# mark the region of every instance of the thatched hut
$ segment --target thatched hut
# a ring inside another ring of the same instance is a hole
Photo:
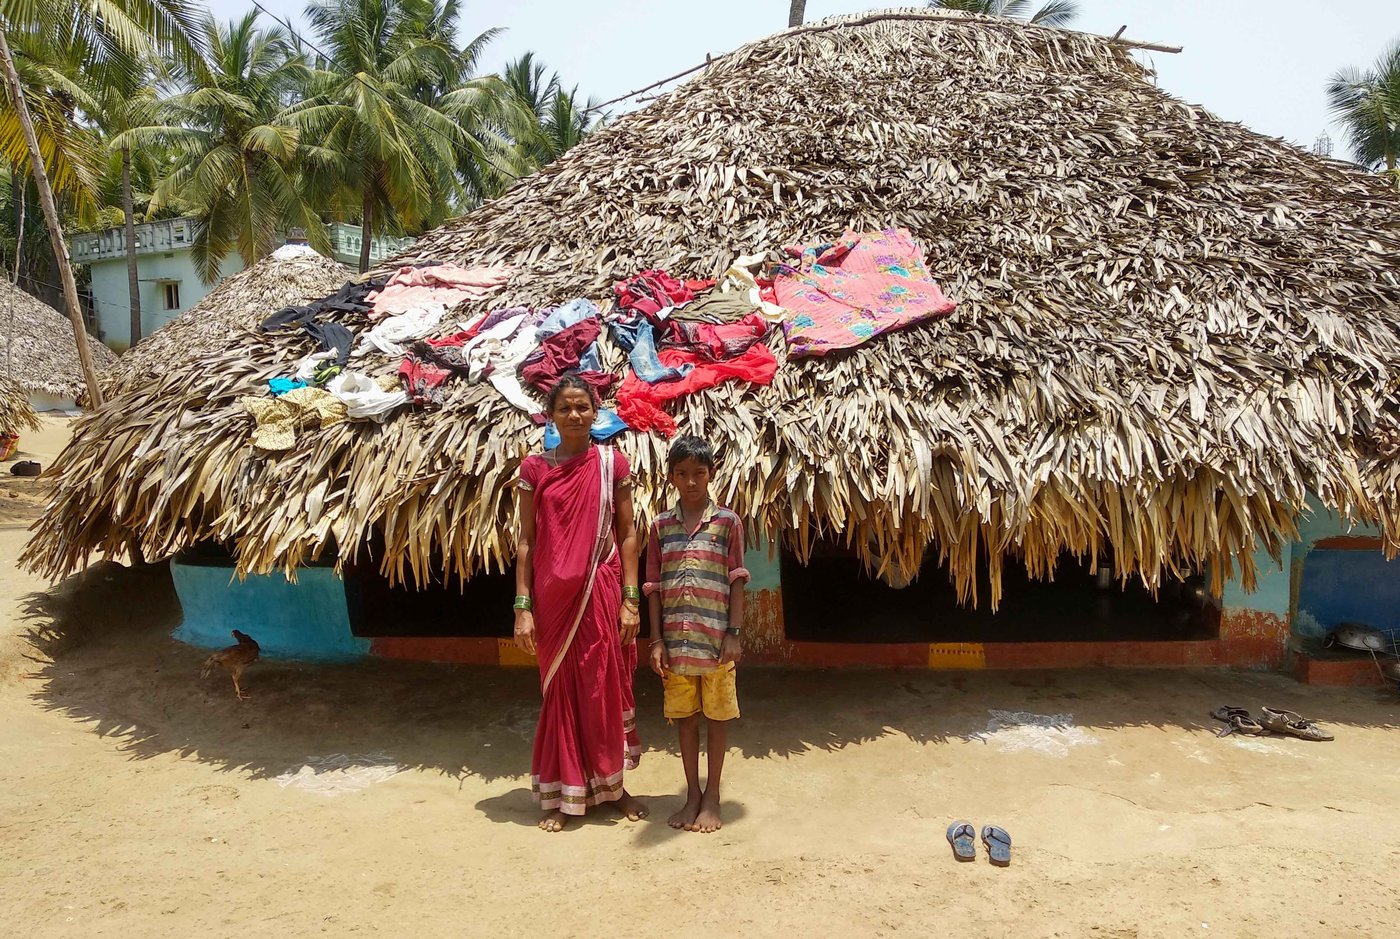
[[[25,390],[33,406],[41,410],[72,408],[85,392],[85,384],[75,343],[71,321],[63,314],[4,279],[0,277],[0,358],[0,377],[6,377]],[[118,359],[113,352],[92,336],[86,338],[99,379]]]
[[[1208,570],[1217,596],[1231,576],[1252,587],[1258,557],[1284,554],[1311,493],[1338,516],[1376,524],[1390,553],[1400,550],[1400,464],[1386,444],[1400,425],[1400,202],[1382,180],[1217,118],[1158,89],[1121,40],[922,9],[848,16],[788,30],[720,57],[683,85],[618,120],[500,198],[420,239],[407,259],[512,264],[517,274],[490,307],[606,297],[613,282],[650,266],[693,277],[715,276],[738,254],[896,224],[912,230],[958,311],[937,323],[886,336],[844,356],[784,361],[771,387],[724,386],[686,400],[676,418],[722,443],[720,496],[761,532],[805,558],[816,541],[847,543],[863,561],[890,574],[915,575],[930,548],[967,601],[996,604],[1007,559],[1046,579],[1063,556],[1110,557],[1114,576],[1151,585]],[[426,586],[510,563],[514,468],[540,434],[486,385],[456,385],[440,412],[404,414],[387,425],[337,424],[275,460],[252,452],[237,397],[307,351],[292,338],[263,337],[176,365],[139,393],[114,397],[60,459],[57,495],[25,557],[30,566],[56,576],[137,540],[149,558],[212,539],[229,547],[241,572],[293,571],[309,558],[372,559],[388,577]],[[662,499],[665,440],[630,434],[621,443],[638,471],[644,509]]]
[[[284,306],[308,302],[334,291],[355,275],[349,268],[304,246],[286,245],[253,266],[225,279],[205,298],[121,356],[119,365],[105,376],[104,391],[108,398],[147,388],[154,391],[170,379],[198,387],[204,381],[222,382],[218,375],[198,374],[245,358],[259,323],[272,311]],[[131,401],[122,411],[139,405]],[[194,373],[180,374],[185,368]]]

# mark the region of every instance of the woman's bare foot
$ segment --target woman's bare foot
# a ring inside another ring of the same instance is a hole
[[[668,821],[669,826],[678,830],[693,830],[700,810],[702,797],[700,793],[694,791],[688,797],[682,808],[671,816]]]
[[[705,833],[717,831],[722,827],[719,793],[706,791],[700,803],[700,810],[693,825],[689,830]]]
[[[624,790],[620,800],[616,803],[619,809],[629,821],[638,821],[645,818],[649,815],[649,809],[642,803]]]
[[[559,809],[544,813],[537,826],[542,830],[548,832],[561,832],[567,823],[567,817]]]

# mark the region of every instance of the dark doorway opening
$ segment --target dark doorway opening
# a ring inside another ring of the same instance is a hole
[[[391,586],[387,577],[379,571],[378,559],[383,556],[383,538],[375,537],[359,562],[345,569],[345,582],[349,619],[353,635],[364,637],[470,637],[505,638],[513,635],[514,571],[479,572],[464,583],[455,578],[445,583],[439,574],[434,582],[419,586],[410,581]],[[439,573],[443,567],[436,557],[431,569]]]
[[[1104,587],[1087,560],[1065,555],[1058,562],[1054,581],[1032,580],[1019,560],[1007,558],[1002,578],[1003,596],[997,613],[989,609],[990,584],[984,572],[979,577],[977,609],[960,604],[946,565],[926,561],[917,580],[898,590],[867,571],[849,549],[821,544],[805,566],[784,548],[781,558],[782,595],[786,637],[793,641],[872,643],[931,642],[1132,641],[1171,641],[1213,639],[1219,636],[1219,609],[1209,598],[1201,575],[1164,583],[1155,597],[1136,580],[1123,587],[1115,581]]]

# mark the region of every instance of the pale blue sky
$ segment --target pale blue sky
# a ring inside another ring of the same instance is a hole
[[[1336,141],[1335,156],[1346,156],[1344,144],[1327,111],[1323,87],[1331,73],[1344,66],[1368,67],[1391,42],[1400,41],[1400,2],[1390,0],[1190,0],[1081,0],[1082,14],[1075,28],[1109,35],[1125,24],[1127,37],[1185,47],[1181,54],[1149,54],[1164,89],[1230,120],[1309,146],[1326,129]],[[706,53],[720,53],[786,27],[788,0],[707,0],[703,4],[676,0],[504,0],[494,3],[463,0],[462,33],[471,37],[492,26],[506,27],[484,63],[491,69],[530,49],[583,93],[601,101],[628,92],[702,62]],[[807,21],[831,15],[906,4],[860,0],[808,0]],[[301,27],[302,0],[260,0],[265,7]],[[215,15],[226,19],[252,8],[251,0],[209,0]]]

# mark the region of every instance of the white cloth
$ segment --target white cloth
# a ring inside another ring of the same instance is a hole
[[[302,258],[316,258],[322,256],[308,245],[300,244],[287,244],[280,247],[273,252],[271,257],[280,260],[286,260]]]
[[[779,323],[786,318],[786,309],[763,300],[756,279],[755,271],[760,268],[765,258],[763,253],[756,254],[739,256],[725,273],[719,284],[720,292],[747,291],[747,298],[763,320],[769,323]]]
[[[411,308],[402,313],[384,318],[362,336],[361,342],[355,352],[356,357],[362,356],[376,348],[387,356],[402,357],[406,351],[401,344],[427,336],[437,325],[447,310],[444,304],[432,304],[423,308]]]
[[[367,419],[382,424],[393,411],[409,402],[409,395],[402,390],[386,390],[379,382],[363,373],[348,371],[337,375],[327,384],[326,389],[345,404],[347,416],[351,419]]]
[[[518,372],[526,357],[537,345],[537,326],[527,322],[530,314],[522,313],[503,320],[465,343],[462,348],[462,355],[468,365],[470,381],[479,381],[485,375],[495,389],[514,406],[529,414],[539,413],[544,409],[525,393],[518,380]]]

